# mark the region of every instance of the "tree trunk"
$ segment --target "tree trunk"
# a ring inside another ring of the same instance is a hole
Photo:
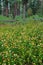
[[[10,17],[10,12],[11,14],[10,10],[11,8],[10,7],[10,3],[8,1],[8,12]]]
[[[6,16],[8,16],[8,0],[5,1],[5,6]]]
[[[11,12],[14,19],[17,14],[17,3],[14,3],[11,7]]]
[[[2,16],[3,14],[3,8],[4,10],[3,4],[3,0],[1,0],[1,6]]]
[[[17,3],[15,3],[14,6],[14,14],[16,17],[17,13]]]
[[[26,16],[27,6],[28,0],[22,0],[23,8],[23,18],[27,17]]]
[[[23,18],[25,18],[26,10],[24,9],[26,9],[24,4],[23,6]]]
[[[0,15],[1,13],[1,0],[0,1]]]
[[[43,0],[41,0],[41,12],[43,16]]]
[[[8,16],[8,7],[6,7],[6,16]]]
[[[27,14],[27,4],[24,4],[23,7],[23,18],[25,18]]]
[[[17,6],[17,15],[20,15],[20,3],[18,1]]]

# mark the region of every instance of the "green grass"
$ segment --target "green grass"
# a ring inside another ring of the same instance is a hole
[[[28,20],[27,18],[26,23],[20,22],[18,22],[14,23],[14,22],[11,24],[7,24],[3,23],[5,24],[0,24],[0,65],[3,65],[1,64],[6,65],[10,65],[8,64],[13,65],[43,65],[43,22],[32,20],[34,19],[29,19],[29,22]]]
[[[7,17],[2,15],[0,15],[0,21],[3,20],[1,21],[6,20],[11,20],[12,18],[11,17]]]

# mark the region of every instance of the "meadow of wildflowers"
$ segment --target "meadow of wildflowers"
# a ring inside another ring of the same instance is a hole
[[[43,22],[28,22],[25,24],[21,24],[23,23],[20,24],[12,25],[8,24],[10,25],[5,24],[7,25],[1,25],[0,28],[0,65],[43,65]]]

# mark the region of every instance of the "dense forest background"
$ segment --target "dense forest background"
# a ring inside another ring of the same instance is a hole
[[[31,16],[37,14],[42,16],[43,14],[43,0],[0,0],[0,15],[8,16],[11,17],[15,18],[15,16],[17,16],[21,15],[23,17]]]

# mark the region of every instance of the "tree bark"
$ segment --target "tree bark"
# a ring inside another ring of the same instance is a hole
[[[5,6],[6,16],[8,16],[8,0],[5,1]]]
[[[10,7],[10,3],[8,1],[8,12],[10,17],[10,12],[11,14],[10,10],[11,8]]]
[[[3,4],[3,0],[1,0],[1,8],[2,14],[3,16],[3,11],[4,7]]]
[[[17,15],[20,15],[20,3],[18,1],[17,6]]]
[[[0,15],[1,13],[1,0],[0,1]]]
[[[25,12],[26,14],[25,6],[24,4],[23,7],[23,18],[25,18]]]

